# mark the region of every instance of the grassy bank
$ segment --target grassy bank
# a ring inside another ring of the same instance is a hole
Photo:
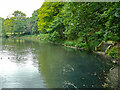
[[[72,40],[74,41],[66,40],[54,40],[56,41],[51,40],[49,36],[46,34],[41,35],[43,34],[38,35],[34,36],[36,35],[27,35],[19,37],[15,36],[17,37],[14,37],[14,39],[19,39],[17,38],[22,39],[37,40],[44,40],[54,44],[57,44],[62,45],[66,47],[78,49],[83,50],[87,50],[87,47],[85,43],[82,43],[80,44],[79,40]],[[113,61],[119,61],[119,58],[120,54],[118,50],[118,45],[115,45],[113,48],[107,51],[107,54],[103,53],[97,52],[96,53],[104,56],[110,59],[110,57],[113,62],[113,63],[117,63]],[[94,52],[96,51],[92,48],[95,48],[96,45],[90,49],[94,50],[92,51]]]

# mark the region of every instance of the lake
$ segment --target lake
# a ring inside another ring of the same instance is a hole
[[[0,88],[100,88],[104,87],[102,86],[105,82],[105,77],[108,72],[109,74],[109,69],[111,68],[111,64],[109,64],[104,60],[98,57],[95,54],[86,52],[86,51],[69,48],[59,45],[51,44],[46,41],[28,40],[0,39]]]

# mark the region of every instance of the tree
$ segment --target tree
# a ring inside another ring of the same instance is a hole
[[[15,33],[18,33],[19,36],[21,36],[19,35],[25,31],[25,27],[27,27],[25,25],[26,15],[20,11],[16,11],[11,15],[15,15],[8,20],[12,23],[10,23],[8,22],[10,26],[9,28],[8,26],[9,30],[11,28],[11,36],[12,34],[13,32],[15,36]]]
[[[38,10],[38,31],[39,29],[42,33],[46,33],[48,31],[46,29],[49,27],[50,23],[60,11],[59,11],[61,7],[62,9],[63,3],[61,2],[57,3],[59,2],[55,3],[57,2],[44,2],[41,8],[39,9]]]
[[[6,37],[6,33],[4,27],[3,26],[4,20],[5,22],[4,18],[1,18],[0,16],[0,36],[5,37]]]
[[[13,22],[12,24],[11,19],[8,18],[4,21],[3,26],[4,28],[6,33],[8,33],[6,34],[10,33],[12,34],[12,30]]]
[[[32,33],[35,34],[39,33],[38,30],[38,10],[35,10],[33,13],[31,19],[32,17]]]
[[[15,12],[11,15],[14,15],[14,17],[18,17],[21,18],[26,17],[26,14],[22,12],[17,10],[18,11],[13,11]]]

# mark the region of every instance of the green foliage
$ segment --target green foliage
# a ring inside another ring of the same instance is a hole
[[[12,25],[13,27],[12,21],[8,18],[4,21],[3,25],[4,29],[5,29],[6,33],[12,33]]]
[[[17,10],[18,11],[13,11],[15,12],[11,15],[14,15],[14,17],[26,17],[26,14],[22,12]]]
[[[108,40],[119,41],[120,37],[119,36],[120,34],[118,28],[120,27],[118,27],[120,24],[119,20],[120,16],[120,13],[117,13],[120,11],[119,7],[120,3],[107,3],[106,6],[107,4],[107,8],[101,16],[101,20],[103,20],[105,28],[104,40]]]
[[[10,18],[5,19],[4,23],[3,24],[4,29],[7,34],[10,33],[12,33],[9,35],[13,35],[14,33],[14,36],[16,32],[20,37],[20,32],[21,34],[24,30],[25,32],[25,17],[26,15],[20,11],[15,11],[13,14],[14,16]]]
[[[5,30],[3,26],[5,20],[3,20],[5,19],[0,17],[0,36],[5,37],[7,37]]]
[[[54,42],[60,39],[60,34],[56,31],[55,31],[51,34],[50,35],[49,40],[53,41]]]
[[[12,15],[14,16],[6,19],[5,20],[3,24],[4,29],[5,31],[3,32],[5,32],[10,36],[16,36],[16,35],[20,36],[26,34],[38,34],[39,33],[38,30],[38,10],[37,10],[33,12],[32,17],[28,18],[26,18],[26,15],[20,11],[15,11]]]
[[[22,34],[25,30],[25,25],[24,27],[25,23],[24,25],[25,21],[24,19],[20,20],[22,19],[16,19],[14,22],[13,29],[13,33],[18,33],[19,37],[21,32]]]
[[[119,22],[118,22],[120,14],[118,12],[120,11],[119,7],[119,3],[98,3],[94,2],[90,3],[89,2],[81,3],[83,2],[78,3],[74,2],[69,2],[71,3],[66,3],[63,8],[61,12],[61,15],[63,15],[63,22],[65,26],[65,31],[63,32],[65,36],[65,38],[71,40],[75,40],[80,37],[84,38],[83,39],[83,42],[80,43],[84,43],[83,45],[79,44],[76,44],[77,48],[78,47],[84,46],[90,50],[90,49],[94,50],[94,47],[98,44],[103,40],[108,40],[119,41],[120,39],[120,34],[118,32],[118,26]],[[85,44],[86,42],[86,46]]]
[[[108,56],[109,55],[114,58],[117,58],[118,56],[118,47],[114,47],[108,52]]]
[[[33,13],[31,18],[32,20],[31,19],[32,23],[31,22],[32,25],[32,33],[34,34],[38,34],[39,33],[38,30],[38,10],[35,10]]]
[[[54,18],[60,11],[61,7],[62,9],[63,3],[61,2],[57,3],[59,2],[44,2],[42,6],[38,11],[38,19],[39,17],[38,26],[38,31],[39,29],[42,33],[46,33],[47,31],[48,26],[49,28],[50,23]]]
[[[50,34],[54,32],[55,31],[59,33],[60,37],[60,38],[64,39],[64,35],[63,32],[65,27],[62,22],[63,20],[62,16],[61,18],[59,17],[55,17],[55,18],[50,24],[48,29],[47,30],[49,34],[50,32]]]
[[[74,42],[72,41],[66,41],[65,40],[64,45],[69,46],[74,46]]]
[[[28,18],[25,17],[26,15],[20,11],[16,11],[13,13],[14,17],[8,18],[5,20],[3,24],[5,32],[11,34],[16,34],[16,35],[29,33],[32,34],[39,34],[40,32],[40,35],[38,35],[39,39],[44,40],[50,40],[56,42],[63,41],[63,44],[70,46],[73,46],[88,49],[89,51],[94,50],[94,47],[98,46],[99,43],[104,40],[105,41],[109,41],[107,40],[119,42],[120,38],[120,32],[119,28],[120,24],[120,3],[112,2],[102,2],[104,3],[98,2],[51,2],[44,2],[42,6],[37,10],[33,12],[32,17]],[[113,53],[109,53],[109,54],[114,56]]]
[[[37,37],[41,40],[48,40],[49,38],[49,34],[39,34]]]
[[[32,13],[32,17],[26,19],[25,25],[26,29],[25,28],[25,33],[34,34],[38,34],[39,33],[38,30],[38,10],[36,10]]]

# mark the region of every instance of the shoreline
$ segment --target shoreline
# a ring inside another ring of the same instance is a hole
[[[71,48],[79,50],[83,50],[88,51],[84,48],[81,48],[67,45],[59,42],[55,42],[48,40],[42,40],[40,39],[36,36],[33,37],[31,34],[31,38],[28,34],[28,36],[24,36],[11,38],[9,39],[21,39],[34,40],[46,41],[53,44],[60,45],[64,46],[68,48]],[[117,65],[118,67],[119,63],[119,60],[113,58],[107,54],[104,53],[106,52],[93,51],[91,52],[99,56],[103,56],[105,60],[106,59],[109,59],[112,63]]]
[[[91,53],[95,54],[95,55],[103,60],[104,60],[108,61],[106,60],[110,61],[108,63],[112,62],[110,63],[115,65],[110,69],[108,74],[104,77],[106,77],[106,83],[103,84],[103,87],[108,88],[113,88],[113,86],[116,88],[118,88],[118,84],[115,83],[118,83],[118,77],[115,75],[118,75],[118,70],[115,69],[120,66],[119,65],[119,64],[118,60],[115,59],[111,57],[103,52],[96,52],[94,51]],[[47,40],[42,40],[40,39],[36,36],[32,37],[34,36],[29,37],[31,36],[22,36],[24,37],[20,37],[10,38],[11,39],[20,39],[33,40],[42,41],[46,41],[53,44],[60,45],[67,47],[67,48],[71,48],[79,50],[86,50],[84,48],[80,48],[66,45],[62,43],[58,42],[54,42]],[[111,86],[111,84],[112,84],[114,83],[116,84]]]

